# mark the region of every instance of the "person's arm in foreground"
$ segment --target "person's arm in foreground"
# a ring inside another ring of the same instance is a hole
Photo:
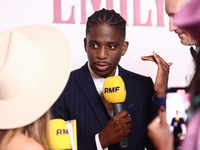
[[[170,131],[166,118],[166,112],[162,106],[160,110],[159,108],[158,116],[153,119],[151,123],[147,126],[148,131],[147,133],[150,138],[154,144],[157,149],[158,150],[173,150],[173,136],[171,132]]]

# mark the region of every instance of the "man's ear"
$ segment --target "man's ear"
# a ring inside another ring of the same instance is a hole
[[[86,48],[87,40],[88,39],[84,38],[84,47],[86,52],[87,52]]]
[[[123,56],[126,54],[129,44],[128,40],[127,42],[126,40],[123,45],[122,57]]]

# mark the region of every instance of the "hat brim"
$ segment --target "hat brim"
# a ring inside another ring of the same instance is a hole
[[[33,122],[42,116],[54,103],[60,95],[64,88],[68,80],[70,72],[71,60],[71,56],[68,42],[62,33],[56,29],[52,27],[44,25],[33,25],[31,26],[26,26],[17,28],[12,30],[18,31],[23,34],[28,40],[32,41],[35,46],[40,50],[41,60],[41,67],[40,72],[34,84],[29,87],[20,95],[14,98],[7,100],[0,100],[0,129],[7,129],[16,128],[27,125]]]

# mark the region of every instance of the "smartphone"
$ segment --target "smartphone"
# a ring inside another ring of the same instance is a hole
[[[183,88],[179,87],[177,88],[171,88],[167,90],[166,101],[166,110],[167,120],[170,130],[173,134],[174,138],[174,148],[177,149],[181,149],[181,144],[183,141],[185,137],[186,131],[187,133],[186,128],[187,116],[186,112],[187,110],[190,106],[190,96],[186,88]]]

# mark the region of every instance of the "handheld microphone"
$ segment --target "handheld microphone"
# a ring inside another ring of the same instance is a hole
[[[50,149],[53,150],[72,149],[70,148],[72,148],[71,143],[70,136],[67,129],[66,124],[66,122],[62,119],[52,119],[50,122],[49,130],[48,134],[47,141],[48,144]]]
[[[116,114],[123,110],[123,102],[125,101],[126,97],[126,90],[125,85],[121,77],[119,76],[113,76],[111,77],[107,77],[104,82],[103,89],[103,94],[106,101],[113,104],[114,114]],[[128,140],[126,135],[119,143],[120,150],[121,149],[127,149],[128,147]]]

